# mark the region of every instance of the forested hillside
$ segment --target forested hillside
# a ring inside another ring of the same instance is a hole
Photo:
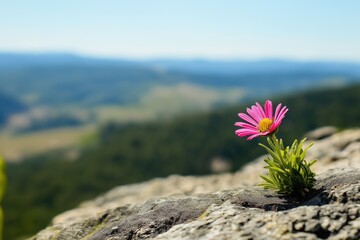
[[[229,162],[232,171],[236,171],[242,166],[256,157],[266,153],[256,146],[258,142],[265,139],[260,139],[248,142],[235,136],[233,123],[238,120],[237,113],[245,110],[246,106],[253,104],[251,101],[248,105],[241,105],[198,115],[184,116],[173,121],[126,125],[108,125],[101,130],[98,136],[98,144],[88,149],[84,149],[79,158],[70,160],[66,157],[66,152],[53,152],[32,158],[17,164],[8,164],[9,185],[4,204],[6,218],[5,239],[13,239],[17,236],[32,234],[48,224],[52,216],[77,205],[81,202],[118,185],[147,180],[156,177],[166,176],[174,173],[186,175],[192,174],[199,175],[211,173],[210,163],[213,158],[220,157]],[[281,102],[290,108],[279,131],[286,141],[295,137],[300,138],[308,131],[320,126],[331,125],[343,128],[360,126],[360,110],[358,106],[360,102],[360,84],[341,89],[321,90],[289,95],[287,97],[272,99],[275,103]]]
[[[0,126],[5,123],[9,116],[12,114],[20,112],[25,111],[27,108],[26,104],[23,103],[19,100],[7,94],[0,92],[0,110],[1,108],[0,115]]]
[[[160,59],[156,60],[136,60],[107,59],[84,57],[68,54],[22,54],[0,53],[0,90],[25,103],[29,111],[23,112],[20,118],[21,122],[26,122],[25,126],[16,121],[4,126],[8,110],[15,111],[19,108],[10,104],[5,104],[0,117],[0,125],[11,129],[11,132],[22,133],[51,130],[64,127],[68,127],[103,124],[109,121],[122,122],[152,120],[160,117],[172,117],[179,114],[226,106],[257,97],[286,93],[290,91],[311,89],[315,87],[334,86],[344,86],[359,82],[360,70],[358,63],[333,62],[306,62],[287,60],[261,60],[251,61],[241,60],[225,61]],[[17,146],[19,150],[17,154],[22,156],[21,146]]]
[[[33,105],[57,107],[66,106],[95,106],[112,104],[125,105],[137,103],[145,93],[157,86],[166,86],[184,83],[192,84],[202,87],[212,88],[216,90],[230,88],[239,88],[246,89],[247,96],[280,92],[302,88],[306,88],[321,85],[351,83],[360,76],[359,63],[331,62],[306,62],[286,60],[271,60],[247,61],[243,60],[223,61],[189,60],[158,60],[136,61],[116,59],[107,59],[84,57],[68,54],[22,54],[0,53],[0,88],[12,94],[18,98],[24,99]]]

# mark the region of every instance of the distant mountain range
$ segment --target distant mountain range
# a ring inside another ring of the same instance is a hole
[[[100,66],[104,65],[121,66],[132,66],[150,68],[157,68],[166,71],[178,71],[190,73],[205,74],[238,74],[261,73],[275,73],[310,72],[319,73],[323,72],[360,76],[360,62],[323,61],[306,61],[283,59],[238,60],[217,60],[195,59],[161,59],[137,60],[123,59],[101,58],[88,57],[67,53],[41,53],[37,54],[15,53],[0,53],[0,68],[29,67],[39,66],[80,65],[93,65]]]
[[[315,61],[309,62],[275,59],[253,61],[243,60],[206,60],[152,59],[146,60],[106,59],[86,57],[64,53],[26,54],[14,53],[0,53],[0,91],[5,93],[28,108],[45,107],[56,111],[61,108],[70,106],[76,112],[85,108],[97,108],[105,106],[127,106],[136,107],[142,103],[147,110],[152,102],[163,105],[163,109],[174,109],[173,103],[186,105],[177,109],[199,109],[205,105],[214,107],[237,103],[251,98],[271,96],[276,94],[321,87],[341,86],[360,81],[360,63],[352,63],[329,61]],[[236,96],[229,99],[229,95]]]
[[[153,60],[145,62],[150,65],[160,67],[169,70],[183,71],[192,73],[205,74],[203,73],[212,74],[251,74],[256,73],[260,74],[287,73],[305,72],[322,73],[324,72],[329,73],[356,75],[356,76],[360,75],[360,63],[341,62],[329,61],[306,61],[284,60],[278,59],[256,60],[228,60],[224,61],[196,60],[175,60],[169,59],[167,60]]]

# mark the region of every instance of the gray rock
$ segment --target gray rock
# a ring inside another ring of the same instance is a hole
[[[30,239],[36,240],[59,239],[103,239],[107,240],[124,239],[284,239],[360,239],[360,129],[352,129],[337,133],[316,142],[309,152],[307,159],[319,159],[314,168],[318,174],[316,185],[307,197],[301,200],[283,197],[255,186],[260,181],[259,174],[265,174],[263,156],[237,172],[198,177],[186,177],[175,175],[161,179],[156,179],[142,183],[118,187],[91,201],[83,203],[80,207],[64,213],[54,218],[50,226]]]
[[[283,239],[359,239],[360,235],[360,228],[356,226],[358,222],[359,213],[354,213],[353,209],[358,209],[360,204],[331,204],[320,206],[304,206],[280,212],[266,211],[254,208],[244,208],[227,202],[221,206],[215,205],[211,206],[207,211],[207,216],[201,219],[191,222],[175,226],[165,233],[161,234],[154,238],[158,240],[181,239]],[[340,214],[332,214],[337,211]]]
[[[161,234],[154,238],[158,240],[183,239],[360,239],[360,223],[359,219],[360,213],[360,194],[359,190],[360,184],[359,173],[360,169],[338,169],[318,177],[319,186],[324,186],[323,191],[312,197],[324,199],[317,205],[313,205],[311,199],[299,203],[297,207],[289,205],[287,210],[279,211],[279,208],[273,208],[269,211],[262,209],[239,206],[238,202],[228,201],[221,205],[213,205],[207,209],[206,216],[191,222],[175,226],[165,233]],[[338,173],[350,174],[350,179],[344,176],[341,180],[335,177]],[[337,198],[345,193],[353,197],[345,198]],[[252,207],[258,207],[254,201]],[[275,197],[277,196],[271,196],[271,203]],[[354,183],[349,183],[345,184],[348,180]]]
[[[327,126],[319,128],[307,133],[305,136],[307,139],[312,140],[317,140],[326,138],[336,133],[339,130],[335,127],[331,126]]]
[[[152,238],[157,239],[237,239],[241,238],[256,239],[313,239],[327,237],[340,240],[345,233],[348,239],[357,239],[360,235],[360,226],[357,221],[360,211],[360,169],[352,168],[336,169],[318,176],[317,184],[312,193],[306,199],[298,200],[284,197],[257,187],[247,187],[231,190],[224,190],[213,193],[196,194],[191,196],[181,195],[176,195],[151,199],[143,203],[131,204],[107,210],[96,216],[77,221],[60,223],[44,230],[32,239],[36,240],[49,239],[87,239],[91,240],[144,239]],[[340,173],[344,176],[339,178]]]

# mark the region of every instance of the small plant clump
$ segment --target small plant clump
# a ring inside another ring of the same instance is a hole
[[[295,195],[305,196],[313,186],[315,182],[315,173],[311,171],[310,167],[317,161],[306,162],[305,158],[307,150],[314,144],[312,143],[304,149],[302,148],[306,138],[299,142],[295,140],[290,148],[288,145],[285,149],[282,140],[277,140],[274,134],[273,137],[266,139],[270,147],[268,147],[263,144],[259,144],[266,149],[269,154],[264,161],[268,164],[265,168],[267,168],[269,172],[269,176],[259,176],[266,181],[260,184],[258,184],[266,189],[271,189],[276,191],[281,194],[290,195]]]
[[[308,145],[304,150],[303,147],[306,138],[301,141],[295,140],[291,146],[284,147],[282,139],[278,140],[275,135],[288,109],[280,104],[277,107],[273,116],[272,101],[267,100],[263,109],[261,105],[257,103],[247,110],[248,115],[240,112],[238,116],[247,122],[236,122],[235,126],[243,127],[234,132],[240,137],[250,136],[246,140],[250,140],[258,136],[267,136],[267,142],[269,145],[260,144],[269,154],[264,161],[268,164],[265,168],[269,171],[269,176],[259,176],[265,181],[259,185],[267,189],[271,189],[280,194],[304,197],[314,185],[315,181],[315,174],[310,168],[316,161],[307,162],[305,159],[307,151],[313,144]]]
[[[1,206],[1,204],[5,190],[6,183],[5,168],[5,162],[3,158],[1,156],[0,159],[0,240],[4,239],[3,238],[3,227],[4,217],[3,210]]]

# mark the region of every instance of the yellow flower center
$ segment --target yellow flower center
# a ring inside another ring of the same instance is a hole
[[[269,130],[271,125],[272,125],[273,121],[272,120],[268,118],[266,118],[262,119],[259,123],[258,130],[261,132],[265,132]]]

